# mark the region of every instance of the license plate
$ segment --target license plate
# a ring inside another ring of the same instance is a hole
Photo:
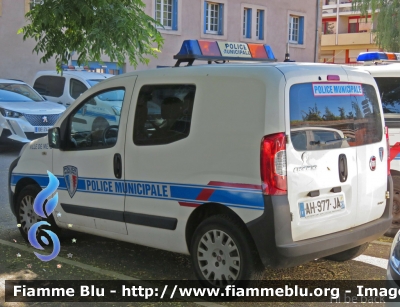
[[[345,209],[345,203],[343,195],[339,195],[335,196],[331,196],[323,198],[314,199],[312,200],[299,202],[299,212],[301,218],[307,218],[312,216],[328,214],[333,212],[340,211]]]
[[[51,127],[43,126],[39,126],[41,127],[35,127],[35,133],[47,133],[48,131]]]

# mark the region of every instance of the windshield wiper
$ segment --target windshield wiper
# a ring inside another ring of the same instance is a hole
[[[323,145],[335,143],[339,142],[348,141],[352,140],[354,138],[349,138],[345,137],[345,138],[336,139],[332,140],[322,141],[312,141],[311,140],[310,145]]]

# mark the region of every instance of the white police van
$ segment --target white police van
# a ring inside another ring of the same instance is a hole
[[[358,68],[369,72],[374,78],[378,87],[382,104],[386,126],[389,130],[389,134],[390,146],[393,146],[400,141],[400,54],[388,52],[368,52],[360,54],[357,58],[357,62],[362,62],[366,65]],[[393,218],[391,226],[386,235],[390,236],[394,236],[400,227],[400,154],[395,153],[390,163],[390,171],[392,176],[394,192],[393,195]]]
[[[339,261],[351,259],[363,252],[371,241],[383,234],[391,224],[391,178],[387,171],[387,146],[381,105],[374,79],[368,74],[347,66],[295,63],[276,63],[271,49],[267,45],[190,40],[184,42],[180,52],[175,56],[177,63],[188,62],[188,66],[136,72],[111,78],[82,94],[57,122],[47,137],[27,144],[10,168],[10,203],[24,237],[37,216],[32,215],[32,202],[37,193],[48,184],[47,170],[59,178],[59,204],[50,220],[62,229],[73,223],[74,230],[180,253],[191,255],[196,275],[205,285],[220,286],[240,283],[252,278],[262,266],[281,267],[293,266],[321,257]],[[90,125],[79,130],[74,127],[83,109],[97,96],[123,90],[124,96],[119,102],[122,111],[119,122],[101,131],[92,131]],[[272,63],[251,63],[191,66],[195,58],[210,61],[224,60],[267,61]]]

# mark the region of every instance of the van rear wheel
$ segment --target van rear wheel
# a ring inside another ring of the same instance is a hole
[[[355,258],[359,256],[365,252],[369,245],[369,241],[359,246],[346,250],[342,252],[325,257],[325,259],[338,262],[342,262],[350,260]]]
[[[195,271],[197,277],[204,286],[210,287],[222,287],[228,285],[245,285],[251,280],[255,278],[262,269],[258,255],[251,246],[251,239],[247,233],[243,224],[228,215],[216,215],[206,219],[198,226],[192,239],[191,250],[192,261]]]

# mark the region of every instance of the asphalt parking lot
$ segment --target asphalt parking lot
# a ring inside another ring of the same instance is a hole
[[[57,258],[48,262],[42,262],[36,258],[30,245],[24,242],[18,230],[16,221],[9,207],[7,189],[7,177],[9,164],[17,157],[22,146],[13,144],[0,145],[0,299],[0,306],[70,306],[70,304],[56,303],[4,303],[4,286],[5,280],[16,279],[39,280],[136,280],[191,280],[195,279],[189,256],[166,252],[150,248],[80,233],[70,230],[64,232],[61,238],[61,251]],[[386,269],[390,248],[390,239],[382,238],[381,240],[372,242],[366,252],[361,256],[354,260],[342,263],[333,262],[321,259],[293,268],[277,270],[266,270],[261,279],[302,280],[381,280],[386,278]],[[74,303],[74,306],[200,306],[240,305],[233,302],[213,304],[203,302],[153,303]],[[249,303],[250,306],[323,306],[327,304],[293,303],[279,304],[273,303]]]

